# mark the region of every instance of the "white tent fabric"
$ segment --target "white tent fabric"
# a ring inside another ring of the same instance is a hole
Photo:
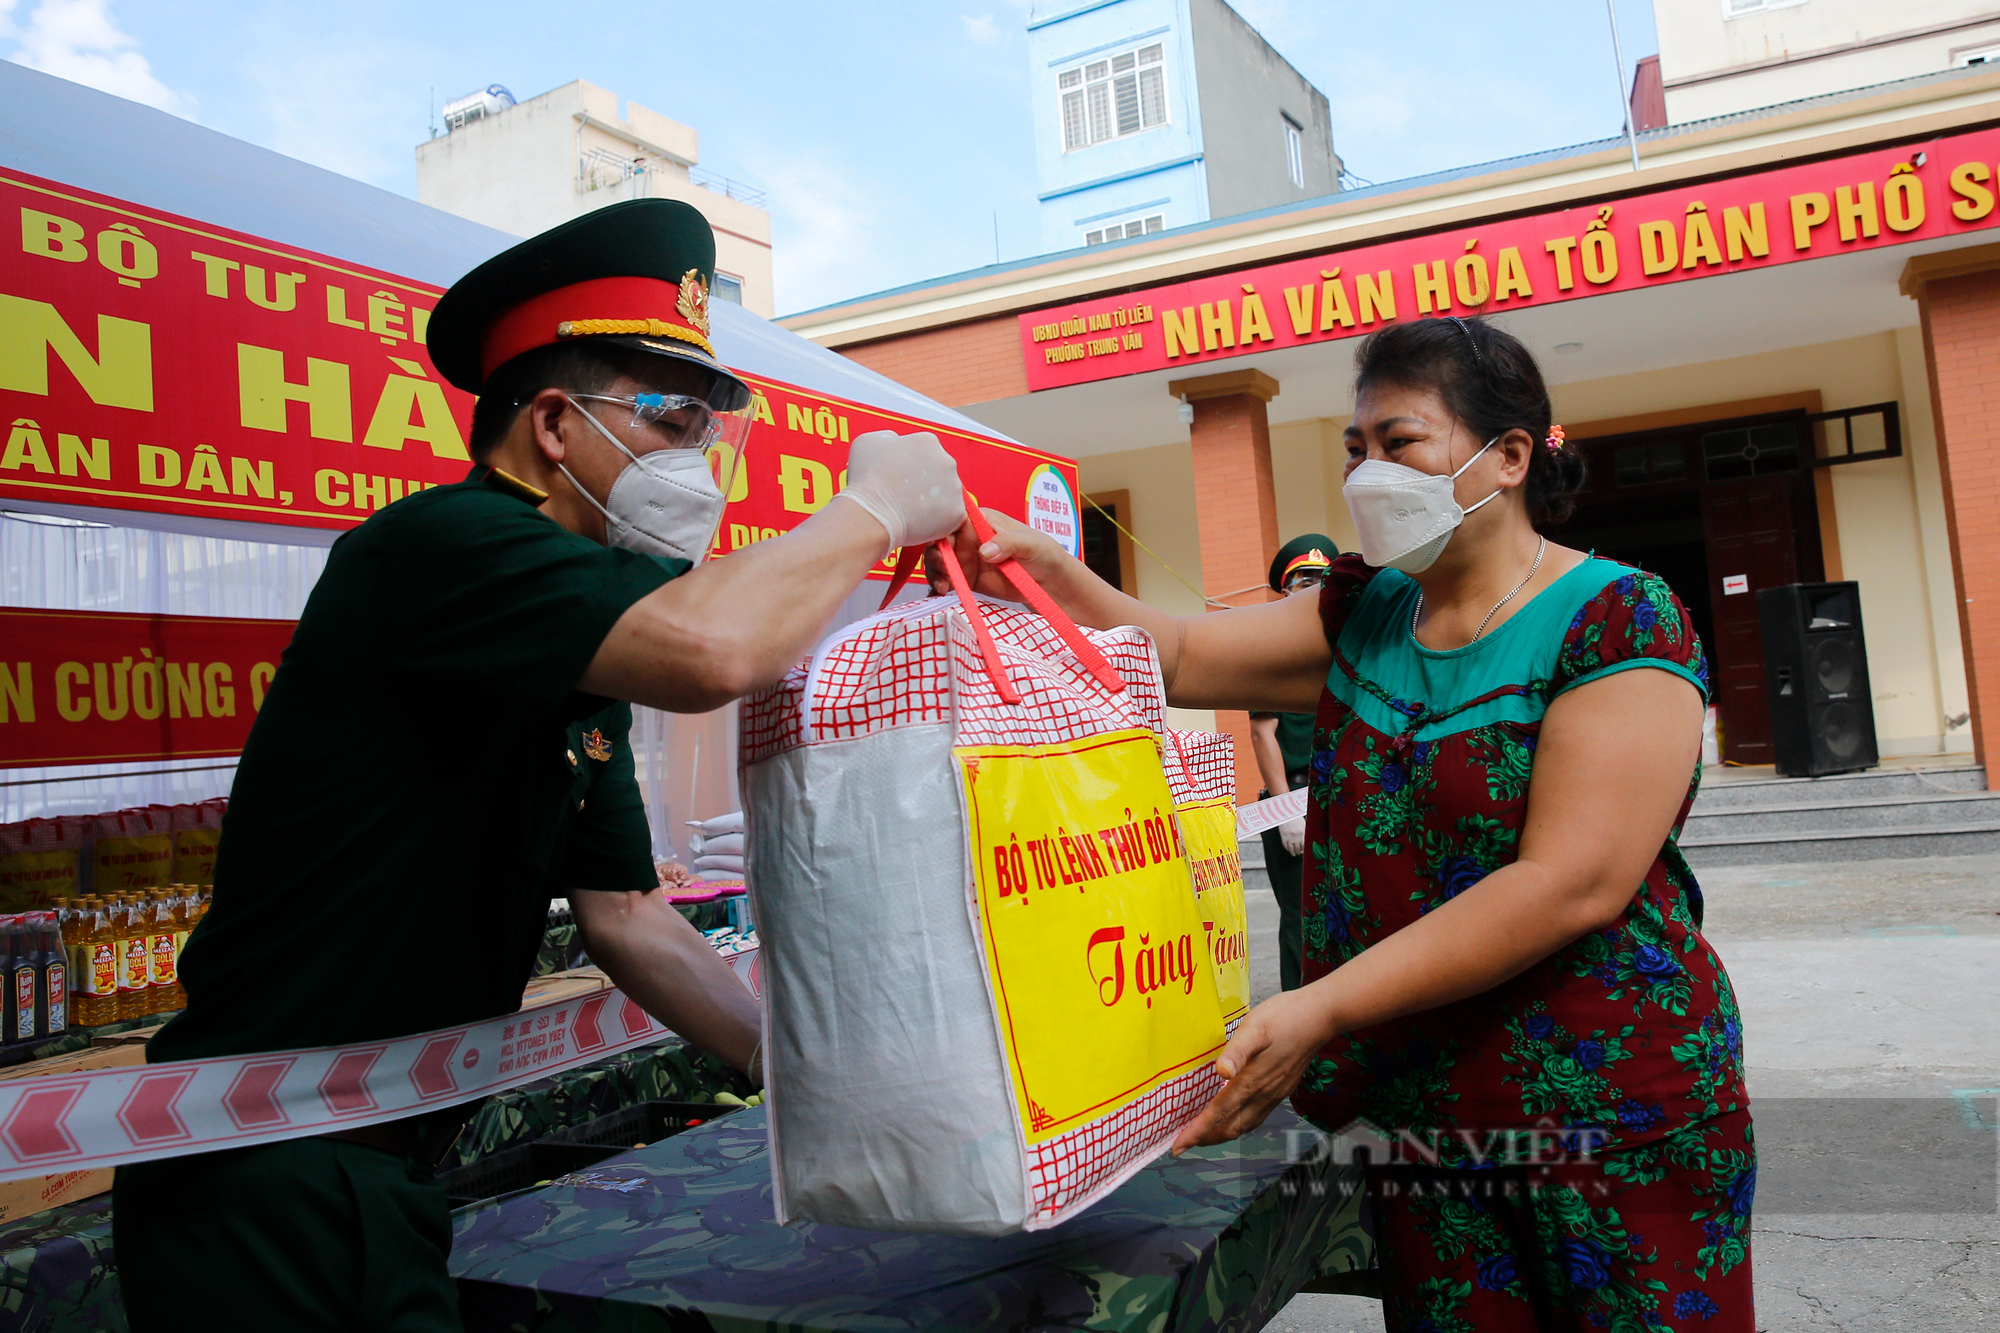
[[[0,167],[445,287],[517,238],[121,98],[0,61]],[[294,618],[300,613],[336,532],[160,515],[111,515],[89,508],[9,501],[17,516],[0,523],[0,601],[12,606]],[[684,821],[736,809],[733,712],[685,717],[638,708],[633,741],[660,854],[687,855]],[[735,305],[714,303],[714,341],[722,360],[744,371],[886,410],[990,436],[992,430]],[[234,765],[212,760],[176,764],[122,764],[0,772],[0,821],[225,795]],[[835,620],[838,624],[872,609],[879,595],[864,586]]]

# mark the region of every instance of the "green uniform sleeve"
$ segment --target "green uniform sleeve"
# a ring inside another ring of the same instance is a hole
[[[651,831],[636,774],[630,736],[632,715],[630,705],[620,704],[584,720],[577,728],[578,752],[594,770],[581,809],[576,812],[564,847],[559,854],[558,881],[564,890],[648,891],[658,886],[651,851]],[[601,762],[587,758],[593,743],[600,752],[608,745],[609,757]]]
[[[559,702],[570,693],[615,622],[631,605],[688,568],[687,564],[605,547],[568,531],[525,502],[477,484],[457,487],[381,517],[382,529],[355,555],[366,570],[362,583],[378,601],[379,661],[393,662],[413,687],[447,690],[455,694],[546,704]]]

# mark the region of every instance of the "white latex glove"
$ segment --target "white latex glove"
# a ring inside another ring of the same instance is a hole
[[[839,496],[855,501],[886,528],[891,549],[927,543],[955,532],[964,521],[963,491],[955,461],[931,432],[900,435],[886,430],[860,434],[852,443],[847,466],[848,484]]]
[[[1282,845],[1288,854],[1297,857],[1303,854],[1305,835],[1305,822],[1302,816],[1278,825]]]

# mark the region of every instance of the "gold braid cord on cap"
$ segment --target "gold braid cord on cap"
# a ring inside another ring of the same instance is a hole
[[[599,335],[641,335],[673,338],[697,346],[712,357],[716,354],[707,339],[688,329],[656,319],[583,319],[560,321],[556,331],[558,339]]]

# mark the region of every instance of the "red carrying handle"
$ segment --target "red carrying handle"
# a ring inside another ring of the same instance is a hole
[[[1021,703],[1021,695],[1008,677],[984,615],[973,595],[949,538],[936,541],[943,564],[963,610],[973,628],[986,671],[1004,702],[1011,705]]]
[[[998,568],[1031,607],[1052,625],[1078,660],[1110,694],[1125,690],[1125,681],[1066,614],[1053,601],[1019,562],[1010,557],[999,562]],[[995,539],[994,531],[969,492],[965,496],[967,516],[981,544]]]
[[[908,582],[921,558],[923,545],[901,547],[891,582],[877,611],[886,610],[895,597]]]
[[[972,594],[950,540],[946,538],[934,542],[962,608],[974,630],[986,671],[1005,703],[1017,705],[1022,697],[1007,675],[985,618]],[[923,546],[907,546],[902,549],[890,586],[879,609],[885,610],[910,577],[923,550]]]
[[[1016,559],[1008,558],[997,567],[1034,610],[1050,623],[1079,661],[1110,694],[1124,691],[1127,683]],[[985,668],[1005,703],[1019,704],[1021,695],[1007,676],[984,615],[972,593],[949,537],[935,542],[949,579],[976,636]],[[878,609],[886,609],[912,576],[925,548],[919,544],[901,548],[889,587]],[[995,533],[969,491],[965,493],[966,512],[981,544],[994,539]]]

